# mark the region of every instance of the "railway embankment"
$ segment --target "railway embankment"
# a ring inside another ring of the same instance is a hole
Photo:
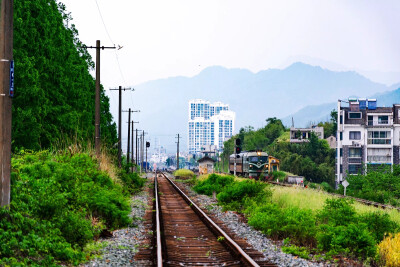
[[[294,189],[283,188],[292,192],[278,192],[281,188],[274,189],[269,186],[265,187],[267,194],[252,189],[257,182],[253,181],[245,181],[237,182],[233,179],[211,175],[208,179],[204,179],[193,188],[197,191],[212,196],[213,191],[219,206],[223,210],[230,210],[243,215],[242,220],[247,221],[252,228],[258,230],[284,251],[291,254],[325,264],[364,265],[382,263],[378,263],[379,245],[383,239],[391,233],[398,233],[399,225],[397,210],[382,210],[374,207],[357,204],[350,200],[334,197],[315,190]],[[214,205],[210,205],[209,209],[214,209]]]

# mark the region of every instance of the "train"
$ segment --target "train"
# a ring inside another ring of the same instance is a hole
[[[253,151],[249,152],[242,152],[238,154],[234,154],[230,155],[229,160],[229,170],[231,174],[234,174],[234,164],[236,160],[236,175],[250,178],[259,179],[267,179],[273,171],[279,171],[279,159],[269,155],[265,152],[257,151]]]

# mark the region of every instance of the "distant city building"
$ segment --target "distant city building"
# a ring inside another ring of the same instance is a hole
[[[297,128],[291,127],[290,130],[290,142],[293,143],[297,143],[308,142],[312,132],[320,139],[324,139],[324,131],[323,127],[313,126],[310,128]]]
[[[189,101],[189,110],[188,133],[188,149],[190,154],[194,154],[202,152],[202,147],[213,145],[217,146],[217,150],[223,148],[223,142],[229,139],[234,134],[235,112],[229,110],[229,105],[219,102],[212,103],[201,99],[197,99]]]
[[[349,101],[338,101],[337,153],[336,182],[338,184],[345,180],[346,176],[364,172],[382,165],[388,165],[399,164],[400,128],[400,105],[396,104],[391,107],[377,107],[377,103],[376,99],[349,99]],[[346,106],[342,106],[342,102],[347,102]]]

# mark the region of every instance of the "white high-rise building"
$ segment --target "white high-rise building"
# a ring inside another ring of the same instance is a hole
[[[229,105],[219,102],[212,103],[201,99],[198,99],[189,101],[189,110],[188,133],[188,149],[190,154],[200,153],[202,147],[208,145],[216,145],[219,149],[223,148],[223,142],[229,139],[233,135],[235,118],[235,112],[229,110]]]

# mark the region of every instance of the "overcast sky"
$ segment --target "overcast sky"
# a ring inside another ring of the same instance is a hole
[[[88,45],[94,45],[98,38],[105,46],[114,44],[124,46],[119,52],[108,51],[102,52],[102,81],[105,85],[114,86],[124,82],[128,85],[133,85],[149,80],[181,75],[192,76],[207,66],[220,65],[227,67],[247,68],[255,72],[270,68],[281,68],[294,61],[301,59],[324,63],[331,68],[355,69],[365,71],[400,72],[400,0],[344,0],[340,1],[310,0],[275,1],[261,0],[140,0],[96,0],[65,0],[61,0],[71,13],[82,41]],[[116,57],[117,52],[124,80],[119,72]],[[108,30],[108,35],[102,21]]]
[[[150,80],[175,76],[194,76],[207,66],[218,65],[230,68],[245,68],[255,72],[271,68],[282,68],[297,60],[320,65],[335,70],[356,70],[374,80],[389,84],[400,81],[400,32],[400,1],[396,0],[279,0],[273,1],[261,0],[115,0],[61,0],[67,7],[79,32],[79,37],[85,44],[94,46],[98,38],[105,46],[122,45],[122,49],[117,51],[107,50],[101,52],[101,81],[106,88],[121,86],[132,86]],[[112,101],[112,110],[116,110],[115,97]],[[90,53],[95,57],[95,50]]]

